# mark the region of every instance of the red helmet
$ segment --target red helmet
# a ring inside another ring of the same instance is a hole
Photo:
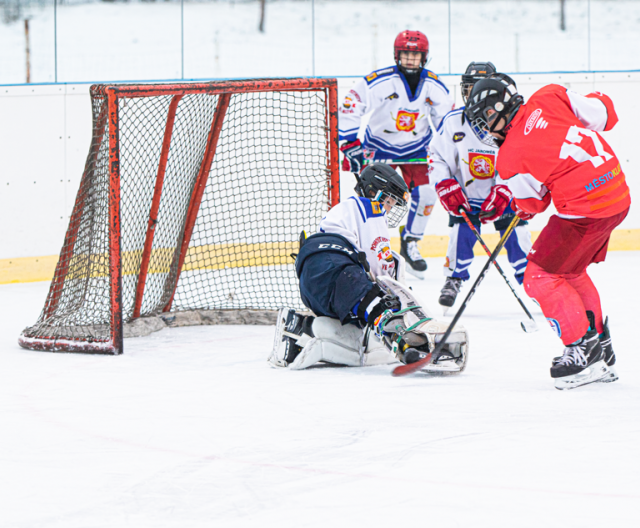
[[[394,44],[394,56],[396,63],[399,63],[400,57],[400,51],[418,51],[423,53],[422,67],[426,63],[429,52],[429,42],[425,34],[419,31],[405,30],[396,37]]]

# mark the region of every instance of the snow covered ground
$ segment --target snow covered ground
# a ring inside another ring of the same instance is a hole
[[[58,2],[57,12],[50,1],[32,4],[14,23],[0,25],[0,83],[24,83],[26,78],[25,30],[22,18],[30,18],[31,82],[87,82],[172,79],[299,76],[360,76],[393,63],[393,39],[403,29],[419,29],[428,35],[431,45],[431,69],[439,74],[463,72],[469,62],[492,60],[504,72],[532,72],[602,70],[631,70],[640,68],[640,2],[636,0],[566,0],[566,31],[560,30],[560,2],[556,0],[499,0],[403,1],[335,0],[291,0],[267,1],[264,33],[258,32],[259,2],[242,0],[186,1],[157,2]]]
[[[3,528],[288,527],[430,526],[437,527],[591,527],[634,528],[640,525],[640,365],[635,328],[640,285],[629,273],[640,266],[640,252],[618,252],[590,270],[610,320],[621,380],[562,392],[554,389],[548,371],[551,359],[562,348],[535,305],[518,289],[538,321],[540,332],[525,335],[520,329],[521,309],[494,269],[489,273],[463,318],[472,338],[468,370],[458,377],[432,378],[422,375],[392,379],[392,366],[357,368],[321,367],[299,372],[270,369],[265,360],[271,347],[274,327],[203,327],[168,329],[145,338],[126,339],[124,356],[108,357],[40,353],[19,349],[16,340],[21,329],[37,320],[48,288],[48,283],[0,285],[0,465],[2,469],[0,523]],[[441,259],[431,259],[426,281],[411,280],[414,291],[434,309],[441,284]],[[471,270],[474,278],[486,259],[478,257]]]

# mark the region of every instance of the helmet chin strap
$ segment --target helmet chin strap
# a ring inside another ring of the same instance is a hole
[[[412,69],[406,68],[399,60],[398,62],[398,66],[400,70],[400,71],[406,75],[414,76],[415,75],[419,75],[421,72],[423,68],[422,66]]]

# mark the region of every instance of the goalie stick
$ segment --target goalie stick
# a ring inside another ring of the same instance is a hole
[[[520,324],[523,330],[528,333],[536,332],[538,329],[537,325],[533,317],[511,284],[509,280],[496,259],[492,262],[509,287],[511,291],[516,298],[529,319],[529,321],[521,321]],[[491,251],[484,242],[480,234],[469,218],[465,210],[461,207],[459,210],[468,226],[473,232],[489,257],[491,255]]]
[[[394,377],[404,376],[419,370],[431,362],[434,357],[438,357],[439,352],[441,351],[463,313],[468,303],[474,294],[487,273],[490,266],[502,249],[508,238],[519,221],[519,217],[516,216],[510,224],[480,273],[443,336],[432,351],[424,358],[414,363],[406,364],[398,366],[391,372]]]

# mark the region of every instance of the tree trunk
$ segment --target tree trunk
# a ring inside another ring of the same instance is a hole
[[[24,21],[25,39],[26,63],[26,83],[31,83],[30,50],[30,39],[29,24],[29,20],[27,17]]]
[[[265,6],[266,0],[260,0],[260,17],[259,28],[258,28],[261,33],[264,33],[264,28],[265,10]]]

